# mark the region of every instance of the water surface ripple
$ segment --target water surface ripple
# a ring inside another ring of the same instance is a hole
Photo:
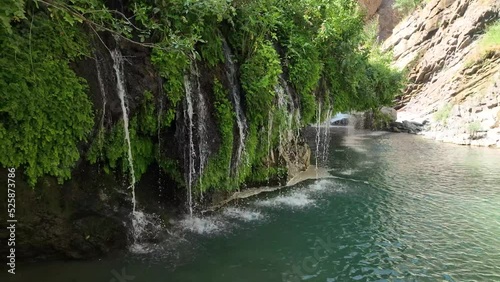
[[[180,225],[177,235],[180,239],[158,247],[157,251],[144,256],[130,255],[84,263],[51,263],[19,267],[20,274],[13,281],[111,281],[116,278],[113,270],[134,276],[133,282],[180,281],[325,281],[500,281],[500,150],[464,147],[438,143],[410,135],[358,133],[345,136],[337,132],[331,134],[330,152],[326,166],[336,178],[307,181],[289,189],[243,201],[234,206],[226,208],[210,218],[191,220],[187,229]],[[214,233],[210,235],[210,227],[196,233],[198,220],[206,227],[216,226]]]

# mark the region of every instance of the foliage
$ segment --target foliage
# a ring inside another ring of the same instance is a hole
[[[12,34],[11,22],[18,22],[26,18],[24,14],[24,7],[25,3],[24,0],[3,0],[0,6],[0,20],[1,28],[4,29],[2,33],[4,32],[8,34]]]
[[[274,87],[278,82],[278,77],[281,72],[281,67],[278,55],[270,42],[265,41],[260,43],[254,54],[241,66],[241,83],[246,95],[248,114],[248,118],[251,123],[255,123],[258,127],[265,124],[264,122],[272,108],[272,103],[274,96]]]
[[[60,182],[70,178],[72,168],[80,156],[78,146],[80,142],[85,141],[93,126],[93,118],[92,105],[87,95],[87,86],[84,80],[76,76],[69,66],[70,62],[89,52],[81,29],[64,24],[51,21],[44,12],[29,15],[30,19],[22,20],[10,34],[8,29],[0,29],[0,47],[2,54],[0,60],[2,67],[0,74],[0,142],[0,165],[5,166],[24,167],[30,184],[34,185],[40,176],[49,175],[57,177]]]
[[[478,132],[481,131],[481,123],[479,121],[475,121],[468,124],[468,130],[470,134],[474,135]]]
[[[154,104],[154,100],[151,92],[145,91],[142,106],[137,114],[130,119],[129,128],[132,155],[133,155],[135,177],[137,182],[145,172],[150,164],[155,160],[154,147],[152,136],[157,135],[158,123],[157,114]],[[128,146],[125,141],[125,133],[123,120],[119,120],[110,131],[103,134],[98,134],[103,138],[94,140],[87,154],[87,158],[91,163],[104,162],[104,170],[108,173],[112,170],[120,168],[120,172],[127,173],[130,171],[128,156]]]
[[[228,170],[231,166],[231,161],[233,144],[234,111],[231,103],[227,97],[227,92],[223,87],[219,80],[215,78],[213,86],[215,113],[219,130],[221,137],[221,144],[218,153],[209,160],[200,182],[203,186],[197,188],[203,191],[208,187],[223,189],[230,189],[236,186],[230,183],[230,180]]]
[[[236,15],[233,19],[234,23],[234,27],[232,31],[230,39],[234,47],[241,62],[251,57],[260,47],[264,41],[275,37],[275,31],[280,15],[280,11],[276,4],[278,0],[260,0],[256,1],[243,1],[235,3],[236,9],[235,8]]]
[[[278,78],[282,70],[278,54],[269,41],[263,41],[258,46],[251,56],[241,67],[241,83],[246,96],[247,110],[247,118],[249,130],[246,143],[247,152],[247,156],[250,166],[244,167],[241,172],[243,178],[254,173],[251,171],[262,165],[262,160],[268,153],[264,150],[258,150],[257,148],[263,148],[267,147],[267,137],[269,133],[266,131],[268,124],[273,122],[270,115],[274,110],[273,104],[275,92],[275,87],[278,82]]]
[[[435,112],[433,118],[434,116],[435,121],[441,122],[445,122],[449,117],[453,105],[449,103],[444,106],[444,107],[440,109]]]
[[[383,130],[389,128],[390,124],[393,120],[390,114],[385,113],[381,112],[378,108],[378,110],[374,110],[372,113],[373,123],[373,128],[371,129],[378,130]]]
[[[494,24],[490,25],[487,29],[486,32],[480,40],[478,44],[481,55],[492,51],[500,51],[500,21],[497,20]]]
[[[396,0],[394,3],[394,8],[404,15],[408,14],[417,8],[418,6],[422,1],[423,0]]]
[[[182,175],[178,161],[170,158],[162,158],[158,157],[157,160],[159,165],[162,169],[165,172],[177,183],[182,186],[185,185],[183,176]]]
[[[242,100],[248,125],[244,160],[234,180],[228,179],[227,169],[231,166],[233,145],[234,113],[226,91],[219,80],[215,80],[213,86],[215,112],[221,137],[220,149],[210,160],[203,177],[201,191],[213,187],[234,187],[248,180],[262,180],[264,170],[267,177],[283,173],[283,168],[275,167],[268,171],[268,151],[260,148],[274,149],[279,141],[280,130],[289,125],[286,111],[276,106],[275,88],[283,71],[298,96],[303,125],[325,117],[328,111],[370,110],[389,103],[401,88],[402,74],[389,67],[389,54],[380,54],[373,32],[364,28],[364,20],[355,1],[347,0],[234,0],[168,0],[164,1],[130,0],[119,10],[110,9],[104,0],[35,0],[26,2],[7,0],[8,4],[0,9],[2,52],[8,54],[1,59],[6,67],[1,72],[3,91],[15,92],[18,87],[21,96],[1,97],[0,112],[0,136],[11,141],[2,143],[2,150],[16,145],[21,153],[3,154],[0,160],[1,164],[17,164],[32,167],[31,177],[49,174],[68,178],[71,165],[79,156],[76,144],[84,140],[92,125],[91,105],[87,98],[85,84],[68,67],[69,62],[88,53],[82,26],[98,40],[105,30],[123,41],[151,49],[151,61],[163,80],[162,95],[158,100],[166,101],[160,117],[151,92],[146,91],[139,110],[131,116],[129,128],[137,180],[154,160],[180,184],[182,175],[176,160],[164,158],[155,153],[158,146],[156,135],[167,127],[172,128],[179,105],[185,96],[184,78],[192,60],[201,60],[222,79],[223,43],[226,39],[235,52],[243,94]],[[124,172],[129,170],[122,121],[108,129],[100,127],[86,157],[92,162],[103,162],[106,170],[118,169]],[[57,144],[56,158],[59,162],[46,161],[48,147]],[[28,102],[37,107],[28,111],[13,111]],[[316,117],[320,100],[322,117]],[[53,125],[53,136],[44,131],[50,131],[49,120]],[[36,87],[38,95],[26,96]],[[17,140],[25,138],[31,142],[22,143]],[[32,13],[37,14],[31,27]],[[13,129],[15,125],[27,130]],[[163,128],[158,128],[158,117]],[[45,136],[52,139],[42,141]]]
[[[163,90],[169,101],[169,107],[167,110],[164,124],[167,126],[171,124],[175,117],[175,113],[178,105],[184,97],[185,93],[184,86],[184,76],[186,68],[189,66],[189,58],[183,52],[166,52],[160,49],[153,49],[153,52],[151,56],[151,60],[158,70],[161,76],[165,78],[165,82],[163,86]]]

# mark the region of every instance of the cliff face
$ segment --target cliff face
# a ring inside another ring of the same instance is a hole
[[[395,28],[392,36],[385,41],[384,48],[393,52],[396,67],[408,70],[409,83],[397,104],[399,118],[419,121],[428,120],[430,125],[424,134],[441,141],[463,144],[500,147],[500,84],[500,53],[497,46],[486,46],[482,40],[489,27],[499,19],[500,0],[479,0],[475,1],[457,0],[432,0],[424,8],[417,10]]]
[[[378,37],[380,41],[387,39],[392,33],[393,29],[397,24],[400,21],[401,17],[397,11],[393,6],[394,4],[394,0],[359,0],[361,7],[365,9],[366,17],[368,21],[374,20],[378,22]]]

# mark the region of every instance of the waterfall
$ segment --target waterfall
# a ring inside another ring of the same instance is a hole
[[[199,158],[198,177],[200,188],[199,186],[201,197],[203,192],[202,174],[207,160],[208,150],[208,137],[207,133],[206,122],[208,117],[208,113],[205,98],[201,90],[201,84],[199,79],[200,75],[197,65],[196,61],[193,61],[191,70],[195,77],[197,88],[196,86],[197,102],[197,116],[198,154]]]
[[[229,46],[225,40],[223,40],[223,48],[226,64],[226,73],[229,83],[231,94],[231,100],[234,109],[236,113],[236,120],[238,128],[238,142],[233,159],[231,163],[231,170],[233,174],[237,173],[238,169],[241,159],[244,154],[245,146],[245,142],[247,127],[247,122],[241,104],[241,96],[236,69],[236,66],[232,58],[233,56],[231,50]]]
[[[162,154],[162,149],[161,144],[162,146],[161,133],[161,124],[163,112],[163,105],[164,97],[163,86],[161,77],[158,78],[159,92],[159,109],[158,113],[157,122],[158,130],[157,128],[158,148],[158,158],[160,161]],[[162,170],[159,164],[158,169],[158,188],[161,192],[162,190],[162,184],[161,182]]]
[[[267,151],[268,155],[267,162],[267,177],[268,187],[270,183],[270,168],[271,160],[273,159],[272,152],[271,140],[272,138],[272,131],[273,115],[272,111],[269,111],[267,136]]]
[[[288,114],[287,102],[285,100],[285,93],[284,89],[281,84],[282,83],[278,83],[275,87],[275,90],[277,101],[278,110],[280,111],[284,114]],[[283,143],[283,125],[280,121],[278,131],[279,135],[279,139],[278,152],[280,156],[282,155],[283,147],[282,149]]]
[[[326,162],[328,158],[329,146],[329,139],[330,123],[332,112],[331,110],[328,110],[326,118],[326,122],[324,132],[323,148],[322,159],[323,163],[327,163]]]
[[[117,90],[121,105],[123,116],[123,120],[125,136],[125,141],[128,148],[127,152],[130,171],[131,181],[132,194],[133,210],[134,216],[136,213],[136,208],[135,185],[135,175],[133,161],[133,157],[131,147],[131,143],[130,139],[129,128],[128,109],[126,103],[126,91],[124,79],[123,66],[123,58],[119,50],[117,49],[110,52],[113,61],[113,67],[115,71],[116,76]]]
[[[103,106],[102,104],[101,129],[100,127],[101,133],[104,127],[105,113],[107,102],[106,92],[105,89],[102,77],[101,67],[100,62],[98,59],[97,54],[95,54],[95,60],[97,76],[99,87],[101,94]]]
[[[187,186],[188,190],[187,193],[188,207],[190,216],[192,216],[193,209],[192,206],[192,188],[194,173],[195,173],[194,160],[196,156],[193,139],[193,126],[194,128],[193,119],[193,106],[191,94],[192,94],[192,88],[191,81],[189,75],[184,75],[184,84],[186,95],[184,109],[184,121],[185,125],[188,130],[188,148],[187,157],[188,161],[187,180]]]
[[[287,82],[281,73],[279,77],[279,82],[275,87],[275,91],[277,99],[277,103],[279,111],[285,115],[286,120],[286,124],[280,123],[279,128],[279,147],[278,147],[280,155],[284,154],[283,153],[283,145],[284,141],[288,141],[292,139],[291,135],[293,135],[292,131],[293,123],[296,113],[295,106],[292,95]],[[286,137],[286,140],[283,139]],[[285,128],[282,127],[285,126]]]
[[[296,109],[294,114],[296,125],[295,123],[296,128],[295,137],[295,150],[296,154],[295,163],[296,166],[299,167],[299,152],[298,148],[300,135],[300,109]]]
[[[317,117],[316,132],[316,154],[315,159],[316,169],[317,171],[318,165],[318,160],[320,156],[320,151],[321,133],[321,111],[322,105],[321,100],[318,105]]]
[[[206,100],[201,88],[200,78],[200,74],[197,66],[196,61],[192,61],[189,73],[184,76],[184,84],[186,95],[185,95],[183,111],[184,111],[184,124],[187,129],[187,148],[185,152],[185,159],[187,162],[186,176],[188,200],[188,205],[190,216],[193,212],[193,187],[197,180],[201,194],[203,185],[202,180],[203,172],[209,155],[208,138],[209,138],[206,124],[209,118]]]
[[[98,58],[98,56],[96,52],[95,55],[95,59],[97,78],[102,99],[102,112],[99,131],[98,132],[98,139],[100,150],[100,158],[103,159],[103,150],[104,132],[105,134],[104,124],[106,111],[107,101],[106,93],[103,80],[102,78],[101,63]],[[101,171],[100,164],[100,162],[98,162],[98,171]]]

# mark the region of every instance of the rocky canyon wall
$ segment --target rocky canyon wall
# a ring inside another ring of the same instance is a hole
[[[432,0],[402,21],[393,31],[393,35],[384,42],[384,50],[393,52],[396,67],[408,70],[408,85],[403,94],[399,99],[397,105],[399,119],[415,120],[421,122],[425,120],[429,122],[425,135],[441,141],[459,144],[500,147],[500,54],[498,46],[492,45],[485,46],[483,39],[491,26],[499,20],[500,0]]]
[[[401,19],[401,16],[398,12],[394,7],[394,0],[359,0],[359,2],[365,10],[366,16],[367,21],[376,21],[378,25],[378,39],[382,41],[390,37],[394,28]]]

